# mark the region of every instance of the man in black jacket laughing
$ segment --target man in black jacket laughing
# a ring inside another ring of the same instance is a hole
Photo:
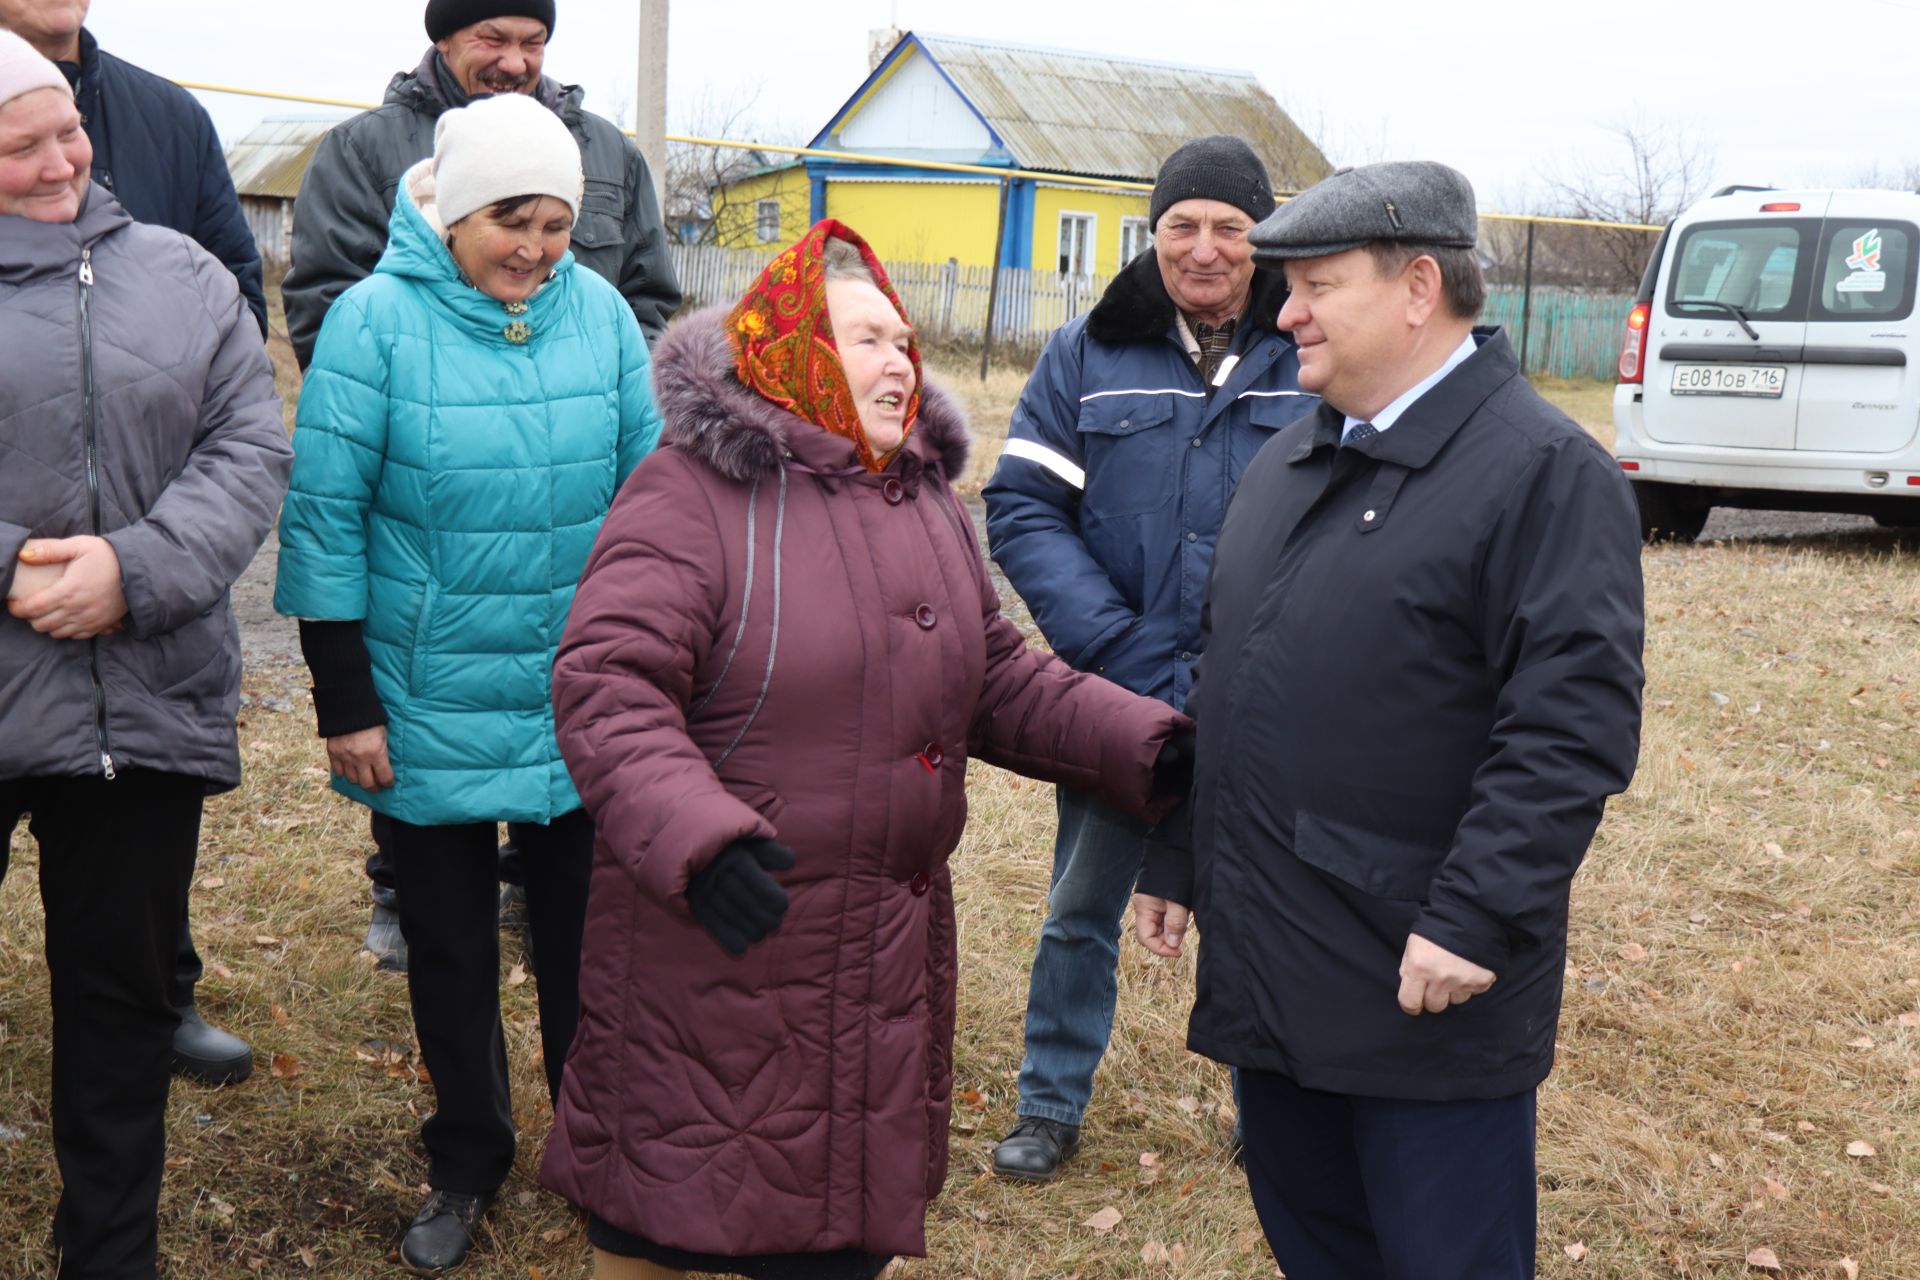
[[[1247,470],[1224,523],[1209,589],[1209,630],[1188,707],[1200,732],[1190,847],[1151,854],[1136,897],[1137,936],[1157,954],[1178,955],[1191,907],[1206,931],[1189,1042],[1196,1051],[1241,1068],[1249,1185],[1271,1245],[1289,1280],[1509,1280],[1533,1276],[1536,1214],[1534,1092],[1551,1068],[1564,967],[1570,883],[1610,796],[1628,785],[1638,752],[1644,611],[1635,502],[1608,452],[1529,388],[1503,335],[1471,328],[1483,298],[1472,187],[1437,163],[1394,163],[1342,171],[1281,208],[1252,234],[1258,255],[1283,262],[1292,293],[1277,322],[1298,342],[1302,388],[1322,394],[1323,406],[1275,436]]]

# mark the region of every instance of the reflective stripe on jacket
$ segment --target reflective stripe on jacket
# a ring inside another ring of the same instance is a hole
[[[1256,270],[1251,304],[1237,328],[1221,385],[1208,389],[1182,343],[1155,256],[1149,251],[1123,269],[1091,314],[1068,324],[1049,342],[1016,406],[1005,450],[984,493],[991,551],[1053,649],[1078,669],[1098,672],[1133,690],[1182,706],[1201,641],[1201,608],[1215,543],[1231,495],[1243,470],[1272,434],[1319,403],[1298,387],[1295,346],[1273,323],[1286,292],[1280,273]]]

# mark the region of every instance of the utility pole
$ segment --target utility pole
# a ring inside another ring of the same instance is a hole
[[[635,111],[635,140],[652,174],[657,198],[663,198],[666,164],[666,133],[669,0],[639,0],[639,48]]]

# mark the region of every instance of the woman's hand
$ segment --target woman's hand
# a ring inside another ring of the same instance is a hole
[[[387,752],[387,730],[383,724],[374,727],[326,739],[330,771],[367,791],[380,791],[393,786],[394,778]]]
[[[22,610],[17,610],[13,607],[16,601],[23,602],[57,583],[64,573],[65,564],[44,566],[20,562],[15,565],[14,575],[6,596],[9,611],[22,618],[29,616]]]
[[[8,593],[8,610],[38,631],[57,639],[89,639],[120,629],[127,612],[118,557],[109,541],[94,535],[59,539],[29,539],[20,550],[15,585]],[[19,593],[20,574],[55,569],[58,577],[29,596]]]
[[[692,876],[686,891],[690,912],[732,956],[742,956],[750,945],[761,940],[777,928],[789,906],[789,895],[770,872],[793,869],[796,859],[792,850],[766,838],[744,838],[727,845],[713,861]]]

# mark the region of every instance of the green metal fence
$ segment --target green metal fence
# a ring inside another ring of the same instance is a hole
[[[1517,354],[1522,350],[1522,317],[1526,312],[1525,373],[1539,376],[1614,378],[1632,298],[1625,294],[1603,294],[1561,289],[1534,288],[1530,307],[1525,305],[1524,290],[1518,287],[1491,288],[1478,323],[1503,327]]]

